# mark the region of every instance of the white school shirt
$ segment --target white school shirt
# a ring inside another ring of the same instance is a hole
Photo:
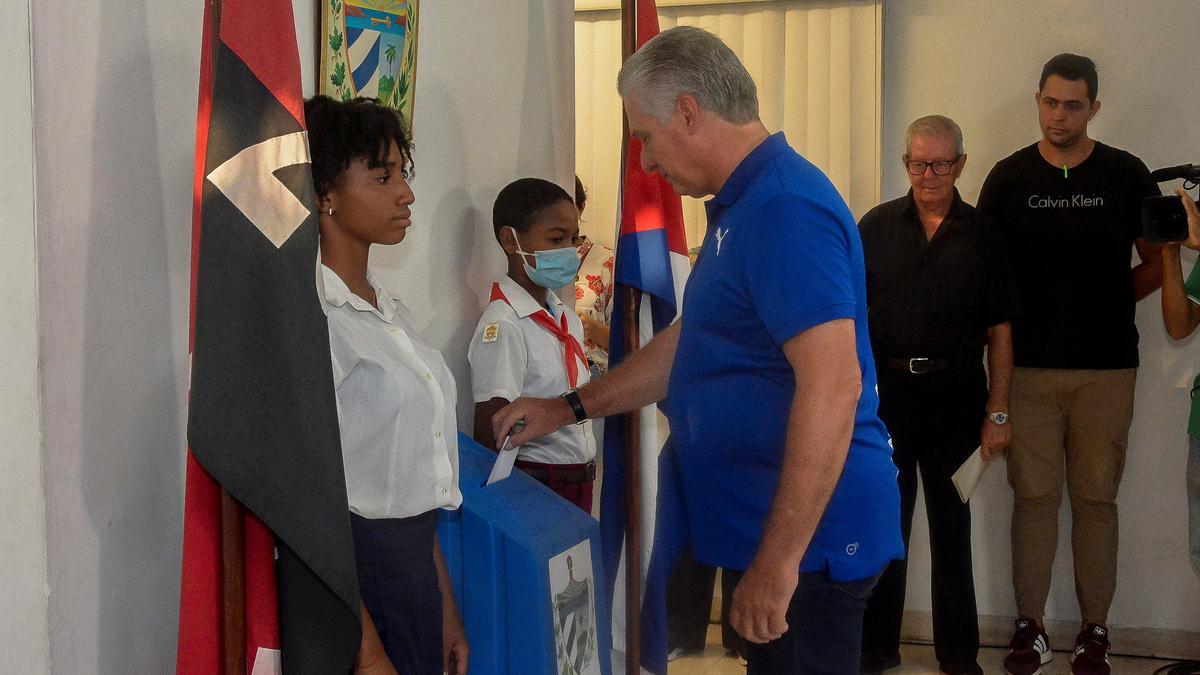
[[[424,342],[416,332],[410,312],[368,270],[367,277],[376,294],[379,310],[353,293],[334,271],[321,265],[347,491],[350,511],[365,518],[402,518],[421,514],[437,508],[457,508],[463,500],[458,487],[458,456],[456,416],[456,389],[453,377],[440,353]]]
[[[553,398],[570,389],[567,373],[564,346],[550,331],[534,322],[530,316],[539,311],[548,311],[557,324],[566,312],[569,331],[582,346],[583,330],[581,320],[548,289],[543,299],[545,304],[540,304],[516,282],[506,276],[497,281],[511,304],[498,300],[492,301],[485,309],[470,343],[468,354],[472,375],[472,392],[475,403],[485,402],[497,397],[512,401],[520,397]],[[558,464],[586,463],[595,457],[595,445],[590,420],[581,424],[571,424],[519,447],[519,457],[527,461]],[[587,382],[590,376],[586,362],[578,361],[577,388]]]

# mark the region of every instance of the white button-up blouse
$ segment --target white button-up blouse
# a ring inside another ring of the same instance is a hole
[[[458,488],[458,459],[455,381],[441,354],[419,338],[409,310],[368,271],[368,280],[376,292],[379,310],[353,293],[335,272],[322,265],[322,271],[345,474],[350,511],[365,518],[404,518],[439,508],[457,508],[463,499]]]

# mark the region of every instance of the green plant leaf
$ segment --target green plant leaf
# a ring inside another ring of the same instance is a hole
[[[332,51],[336,53],[340,51],[343,41],[343,36],[337,28],[329,36],[329,45]]]
[[[387,102],[394,89],[395,81],[391,76],[384,75],[379,78],[378,87],[378,98],[382,101]]]

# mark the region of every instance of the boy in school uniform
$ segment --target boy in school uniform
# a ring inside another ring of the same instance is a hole
[[[580,263],[576,248],[579,232],[579,215],[571,196],[558,185],[538,178],[524,178],[507,185],[497,197],[493,207],[494,233],[508,260],[508,274],[492,284],[488,303],[473,335],[468,352],[472,373],[472,390],[475,403],[474,438],[483,445],[498,449],[503,439],[494,439],[490,420],[496,411],[522,396],[549,397],[570,394],[589,380],[589,370],[583,349],[583,326],[578,316],[553,291],[573,284]],[[581,422],[520,446],[516,466],[586,512],[591,512],[596,450],[589,422]]]

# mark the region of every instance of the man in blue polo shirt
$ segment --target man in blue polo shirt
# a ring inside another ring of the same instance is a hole
[[[620,413],[666,398],[696,559],[735,572],[737,584],[730,615],[733,627],[749,641],[749,673],[857,672],[865,600],[886,563],[904,556],[899,527],[899,496],[887,433],[877,414],[876,379],[867,330],[864,259],[855,221],[828,178],[789,147],[782,134],[770,135],[759,119],[755,86],[741,62],[717,37],[697,28],[680,27],[660,33],[625,63],[617,80],[632,134],[643,143],[642,167],[664,177],[678,193],[698,197],[709,195],[707,235],[685,292],[683,317],[605,377],[555,400],[519,399],[492,420],[499,439],[521,418],[527,427],[512,439],[516,445],[579,419]]]

